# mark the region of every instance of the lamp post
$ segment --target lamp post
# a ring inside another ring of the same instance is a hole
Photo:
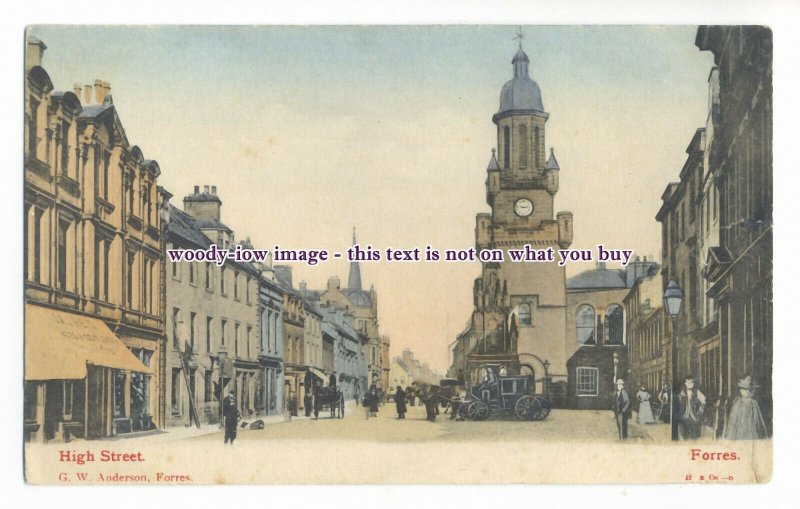
[[[219,376],[219,393],[218,400],[219,420],[220,428],[224,428],[224,423],[223,406],[225,394],[224,393],[224,376],[227,354],[227,350],[224,344],[221,344],[218,352]]]
[[[671,437],[672,441],[679,441],[678,426],[678,418],[679,406],[676,395],[679,393],[678,386],[677,361],[677,346],[675,332],[675,321],[680,311],[683,295],[682,290],[674,280],[671,280],[667,286],[664,296],[664,301],[668,314],[671,319],[671,385],[672,383],[670,422],[671,422]]]
[[[546,359],[543,363],[544,371],[544,381],[543,394],[546,399],[548,395],[549,376],[548,371],[550,364],[551,363],[547,360]]]

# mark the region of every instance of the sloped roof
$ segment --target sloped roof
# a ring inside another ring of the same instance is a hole
[[[567,279],[566,286],[569,289],[584,288],[590,289],[595,288],[627,288],[625,270],[611,269],[594,269],[582,272],[572,277]]]

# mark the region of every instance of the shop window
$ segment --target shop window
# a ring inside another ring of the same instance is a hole
[[[114,378],[114,389],[113,393],[114,397],[113,405],[114,413],[114,417],[116,418],[127,417],[127,412],[125,398],[125,386],[127,379],[127,375],[123,372],[119,370],[116,370]]]
[[[74,383],[71,381],[63,381],[63,414],[64,420],[71,420],[73,412],[74,390]]]
[[[578,396],[598,396],[598,384],[599,372],[598,368],[592,367],[578,367],[576,370],[576,392]]]

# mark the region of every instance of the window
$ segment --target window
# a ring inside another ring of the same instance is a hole
[[[110,151],[104,151],[103,154],[103,198],[107,200],[108,198],[108,190],[109,170],[111,155]]]
[[[174,349],[179,349],[178,338],[178,326],[180,318],[180,311],[178,307],[174,307],[172,313],[172,324],[173,346]]]
[[[209,353],[211,352],[212,326],[212,317],[206,317],[206,352]]]
[[[63,383],[63,418],[66,420],[71,420],[73,412],[74,390],[74,386],[72,381],[66,381],[66,379]]]
[[[534,129],[534,141],[533,139],[534,147],[533,146],[534,153],[534,166],[539,165],[540,153],[540,130],[537,125]]]
[[[147,298],[149,294],[148,285],[149,267],[149,263],[146,257],[144,259],[142,274],[142,286],[141,284],[143,299],[143,307],[146,312],[147,309]]]
[[[61,126],[61,173],[66,176],[68,175],[69,161],[69,133],[70,123],[63,119]]]
[[[250,297],[251,291],[250,293],[251,280],[249,276],[246,279],[245,291],[246,301],[247,304],[251,304],[251,295]]]
[[[623,343],[624,324],[623,319],[623,310],[621,306],[617,304],[611,304],[606,310],[604,328],[604,339],[606,345],[622,345]]]
[[[247,357],[251,359],[251,350],[252,330],[252,326],[247,326],[247,334],[246,338],[247,342]]]
[[[132,175],[130,179],[128,190],[128,207],[130,216],[135,214],[134,210],[135,210],[134,206],[135,192],[134,190],[135,186],[135,177]]]
[[[57,241],[58,243],[57,273],[58,277],[58,288],[66,291],[67,281],[67,237],[70,223],[64,220],[59,220],[58,235]]]
[[[172,267],[172,278],[176,280],[180,280],[180,263],[178,262],[173,262],[171,263]]]
[[[577,329],[577,339],[579,345],[596,345],[595,330],[595,313],[593,308],[587,304],[582,304],[577,311],[577,319],[576,323]]]
[[[190,335],[189,341],[190,351],[193,352],[195,347],[195,339],[196,317],[196,313],[191,311],[190,316],[190,332],[189,337]]]
[[[182,411],[180,384],[181,368],[172,368],[171,401],[171,409],[173,417],[181,415]]]
[[[234,354],[237,358],[238,357],[239,351],[239,336],[240,325],[239,323],[235,323],[234,328]]]
[[[590,367],[578,367],[576,370],[576,394],[579,396],[598,396],[598,368]]]
[[[237,271],[234,271],[233,276],[234,299],[238,300],[240,299],[239,292],[239,275]]]
[[[206,262],[205,269],[205,289],[209,291],[213,290],[212,289],[212,267],[210,262]]]
[[[510,151],[510,130],[507,126],[503,128],[503,142],[504,146],[503,151],[503,169],[509,169]]]
[[[226,294],[225,277],[225,267],[222,267],[220,271],[220,291],[223,296],[227,295]]]
[[[113,401],[113,414],[115,418],[126,417],[127,415],[127,411],[125,397],[125,391],[127,379],[127,375],[121,370],[115,370],[114,380]]]
[[[227,320],[222,319],[221,322],[221,345],[225,345],[226,343],[226,338]]]
[[[524,303],[519,306],[519,325],[531,325],[531,307],[528,303]]]
[[[41,249],[42,225],[42,218],[44,211],[37,208],[34,213],[33,264],[33,280],[41,283],[41,260],[42,256]]]
[[[526,168],[528,161],[528,148],[527,133],[527,129],[525,125],[520,125],[518,138],[519,142],[519,168]]]
[[[128,253],[127,258],[127,289],[126,302],[128,307],[133,307],[133,284],[134,280],[133,276],[135,259],[135,253]]]
[[[38,115],[39,101],[32,98],[30,101],[30,115],[28,125],[28,153],[29,157],[36,159],[38,158],[37,150],[38,142]]]
[[[107,240],[103,242],[103,298],[107,300],[109,297],[109,270],[110,248],[110,242]]]

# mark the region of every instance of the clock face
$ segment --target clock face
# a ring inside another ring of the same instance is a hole
[[[526,217],[531,215],[533,211],[533,205],[531,201],[525,198],[523,198],[516,201],[514,205],[514,211],[518,216],[522,217]]]

